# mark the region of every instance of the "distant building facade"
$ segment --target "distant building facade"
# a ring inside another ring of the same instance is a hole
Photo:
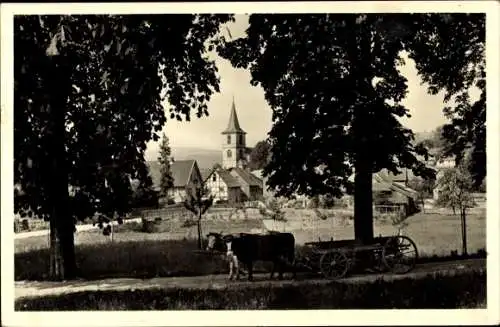
[[[200,171],[196,160],[189,160],[173,161],[171,164],[171,170],[174,183],[173,187],[168,193],[168,197],[172,199],[177,203],[184,201],[186,194],[186,189],[193,189],[202,184],[206,187],[216,202],[223,201],[234,203],[259,200],[263,199],[263,180],[248,170],[248,165],[251,148],[246,147],[246,133],[241,127],[239,123],[236,111],[236,107],[233,98],[229,120],[227,127],[221,134],[223,135],[222,152],[222,164],[216,164],[212,169]],[[158,162],[148,162],[154,187],[158,191],[161,178],[161,170]]]
[[[232,203],[236,203],[244,201],[250,201],[261,200],[263,197],[263,181],[258,177],[251,173],[248,168],[249,157],[251,149],[246,147],[246,133],[241,127],[237,116],[235,103],[233,98],[229,120],[227,127],[221,134],[223,135],[222,152],[222,165],[215,165],[204,181],[206,186],[214,197],[215,201],[226,201]]]
[[[196,187],[200,186],[203,180],[196,160],[180,160],[171,162],[171,173],[173,180],[173,187],[167,191],[167,198],[172,200],[176,203],[184,202],[188,190],[194,191]],[[154,190],[160,192],[161,174],[161,170],[158,162],[149,162],[149,169],[153,183]],[[160,202],[166,202],[165,198]]]
[[[235,167],[246,168],[247,164],[249,161],[250,149],[246,147],[246,133],[240,126],[236,111],[235,103],[233,98],[228,125],[226,129],[221,134],[223,135],[222,152],[222,168],[227,169],[233,168]]]

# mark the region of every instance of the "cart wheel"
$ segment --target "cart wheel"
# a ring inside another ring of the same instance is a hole
[[[382,259],[385,266],[394,273],[399,274],[404,274],[410,271],[415,267],[418,257],[418,253],[416,245],[409,237],[400,235],[388,239],[384,245],[382,253]]]
[[[320,260],[320,270],[324,277],[332,279],[338,279],[344,277],[349,270],[350,262],[348,258],[344,252],[336,251],[331,252],[327,252],[323,254]]]

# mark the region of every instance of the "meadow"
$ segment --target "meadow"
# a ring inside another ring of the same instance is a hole
[[[152,233],[141,232],[141,222],[116,226],[112,241],[99,230],[75,233],[77,262],[80,272],[80,277],[87,279],[96,279],[108,277],[156,277],[202,275],[227,272],[227,264],[218,256],[208,256],[196,254],[196,226],[186,226],[184,220],[171,218],[159,221]],[[404,233],[414,240],[422,257],[449,256],[451,252],[461,250],[460,219],[450,213],[434,211],[415,215],[407,219]],[[285,209],[286,226],[294,227],[291,231],[295,236],[299,249],[301,244],[311,241],[337,239],[350,239],[354,238],[352,217],[343,211],[322,210],[321,214],[324,220],[318,217],[318,212],[311,210]],[[15,280],[42,280],[47,278],[48,253],[48,235],[15,240]],[[262,217],[255,208],[229,215],[220,212],[205,219],[202,224],[203,234],[213,231],[227,233],[256,232],[264,229]],[[471,254],[485,248],[486,236],[485,212],[480,210],[472,213],[468,219],[468,249]],[[389,219],[378,218],[374,221],[375,235],[394,235],[398,230]],[[267,265],[263,264],[256,267],[257,271],[267,269]]]

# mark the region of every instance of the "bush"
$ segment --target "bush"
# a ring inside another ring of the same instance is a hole
[[[29,221],[28,219],[22,219],[21,222],[21,227],[23,231],[28,231],[30,230],[30,226]]]
[[[326,220],[328,217],[328,215],[324,213],[323,213],[318,209],[314,209],[314,211],[317,217],[322,220]]]
[[[158,224],[154,221],[142,218],[142,232],[151,233],[155,233],[159,232]]]
[[[336,203],[335,198],[333,195],[329,194],[326,194],[319,197],[320,202],[319,204],[321,208],[325,209],[329,209],[334,207]]]
[[[128,231],[141,232],[142,230],[142,223],[134,221],[132,222],[128,222],[121,224],[120,224],[113,226],[113,232],[116,233],[126,232]]]
[[[15,302],[15,310],[37,311],[52,310],[166,310],[189,309],[193,310],[208,309],[348,309],[441,309],[474,308],[486,305],[486,272],[469,272],[453,276],[431,275],[421,279],[407,279],[392,281],[378,280],[372,283],[307,282],[288,285],[271,284],[251,287],[244,283],[241,287],[228,287],[222,290],[204,289],[189,290],[183,289],[158,289],[126,291],[92,291],[30,299],[20,299]]]
[[[315,209],[319,207],[320,203],[319,196],[313,196],[310,200],[308,206],[309,209]]]

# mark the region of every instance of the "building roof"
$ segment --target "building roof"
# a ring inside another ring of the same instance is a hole
[[[240,180],[247,184],[251,186],[256,186],[263,187],[263,185],[262,180],[258,178],[258,177],[246,170],[238,167],[234,167],[236,168],[231,168],[230,171],[233,175],[236,175],[240,177]]]
[[[227,186],[229,188],[237,187],[239,188],[241,186],[238,180],[231,175],[228,171],[221,169],[216,172]]]
[[[244,132],[240,126],[237,115],[235,106],[234,97],[233,99],[229,120],[227,128],[221,133],[223,134],[238,133],[242,134],[246,134],[246,132]]]
[[[212,169],[210,168],[200,168],[200,174],[203,181],[206,181],[208,179],[212,172]]]
[[[184,187],[188,184],[190,176],[191,176],[194,168],[196,164],[196,160],[182,160],[178,161],[174,161],[171,165],[171,170],[172,176],[174,180],[174,187]]]
[[[383,182],[374,181],[372,184],[372,191],[379,192],[383,192],[392,191],[392,189],[389,183],[382,181]]]
[[[402,167],[401,172],[402,173],[397,174],[393,174],[393,173],[386,169],[382,169],[380,172],[376,173],[381,176],[386,180],[392,182],[404,182],[408,180],[408,181],[414,178],[415,176],[412,171],[411,169],[403,168]]]
[[[373,175],[374,182],[373,185],[373,190],[376,191],[389,191],[389,190],[397,192],[403,194],[408,197],[416,198],[418,196],[418,192],[406,186],[402,183],[394,180],[391,180],[391,176],[380,172]]]
[[[171,163],[171,171],[174,182],[174,187],[185,187],[196,166],[197,168],[196,160],[181,160]],[[157,161],[148,161],[147,163],[152,180],[154,189],[159,189],[161,182],[161,164]]]

